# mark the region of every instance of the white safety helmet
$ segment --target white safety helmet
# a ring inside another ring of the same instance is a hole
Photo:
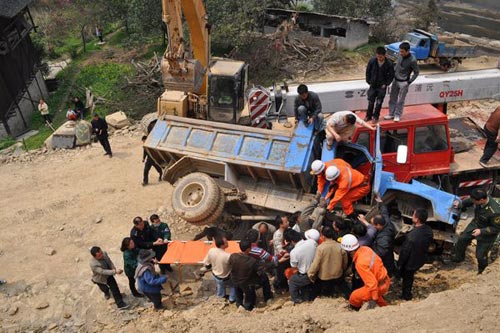
[[[341,248],[346,251],[349,252],[353,251],[359,248],[359,244],[358,240],[354,235],[350,234],[347,234],[342,237],[341,246]]]
[[[335,166],[331,166],[326,169],[325,176],[328,181],[332,181],[338,178],[340,174],[340,170]]]
[[[321,173],[324,169],[325,168],[325,164],[320,160],[315,160],[311,165],[311,174],[313,175],[317,175]]]
[[[315,229],[310,229],[306,231],[305,234],[304,233],[306,239],[310,239],[316,241],[314,242],[318,243],[320,238],[320,232]]]

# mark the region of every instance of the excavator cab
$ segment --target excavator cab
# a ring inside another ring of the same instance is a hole
[[[208,94],[209,98],[208,107],[208,120],[212,121],[228,123],[238,123],[241,113],[244,107],[244,96],[248,83],[248,66],[245,62],[223,59],[216,59],[213,63],[208,74]]]

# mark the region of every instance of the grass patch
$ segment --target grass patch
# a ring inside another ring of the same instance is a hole
[[[107,41],[109,45],[113,45],[120,46],[127,43],[129,39],[129,37],[125,31],[125,29],[120,29],[112,34],[110,38]]]
[[[10,137],[8,137],[6,138],[0,139],[0,150],[6,149],[7,148],[15,144],[16,142],[16,140]]]
[[[117,111],[112,109],[113,105],[119,109],[120,101],[125,100],[127,97],[121,88],[122,83],[125,79],[125,76],[130,76],[134,74],[134,67],[128,64],[108,63],[102,63],[104,64],[93,65],[83,68],[76,79],[75,84],[81,87],[88,87],[93,91],[94,95],[106,99],[109,103],[99,105],[96,105],[96,111],[104,116],[110,112]]]

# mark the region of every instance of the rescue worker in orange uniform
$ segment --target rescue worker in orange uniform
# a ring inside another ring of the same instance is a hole
[[[351,309],[358,311],[365,302],[369,302],[368,309],[373,309],[377,305],[386,307],[387,303],[383,296],[388,292],[390,285],[390,279],[380,257],[370,248],[366,246],[360,246],[356,237],[351,234],[347,234],[342,238],[341,247],[344,250],[353,258],[353,264],[356,272],[363,281],[364,286],[353,291],[350,296],[349,301]]]
[[[327,181],[330,181],[329,192],[325,198],[331,198],[327,209],[332,212],[335,206],[339,201],[341,203],[344,213],[349,217],[355,218],[354,213],[353,203],[367,195],[370,191],[371,185],[370,187],[369,177],[354,169],[346,162],[340,159],[334,159],[336,165],[333,165],[327,168],[325,172],[325,177]],[[341,160],[344,163],[340,163]]]
[[[332,166],[332,164],[333,160],[328,162],[324,162],[320,160],[315,160],[311,165],[311,170],[310,174],[312,175],[316,175],[317,177],[317,197],[321,197],[327,183],[325,176],[325,172],[328,167]]]

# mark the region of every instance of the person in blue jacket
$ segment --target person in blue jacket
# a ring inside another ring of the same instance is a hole
[[[164,308],[161,301],[161,296],[162,284],[167,281],[167,276],[157,274],[154,267],[155,261],[155,252],[151,250],[143,249],[139,251],[138,259],[139,261],[135,274],[135,278],[138,282],[138,288],[154,305],[155,310],[160,310]]]

